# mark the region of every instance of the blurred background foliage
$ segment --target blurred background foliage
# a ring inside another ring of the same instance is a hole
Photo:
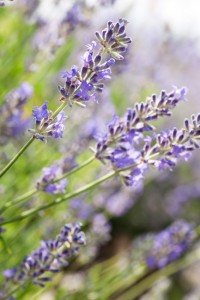
[[[81,163],[92,155],[88,147],[94,144],[93,133],[97,129],[102,132],[107,121],[111,119],[114,111],[122,116],[128,106],[132,107],[136,101],[144,101],[146,97],[163,89],[171,90],[172,85],[187,86],[189,103],[183,103],[175,110],[173,118],[160,121],[156,124],[160,130],[167,127],[181,126],[184,118],[195,112],[199,112],[199,89],[200,67],[199,40],[195,37],[175,32],[171,22],[160,18],[155,25],[149,25],[152,18],[157,18],[153,6],[155,1],[127,1],[122,5],[116,1],[41,1],[16,0],[0,8],[0,104],[4,106],[9,93],[25,82],[33,86],[34,92],[25,106],[23,114],[24,119],[31,117],[32,106],[41,105],[46,99],[53,111],[59,104],[59,94],[56,86],[62,83],[61,72],[69,69],[73,64],[80,64],[86,45],[93,40],[95,31],[104,27],[107,20],[115,20],[121,17],[129,19],[129,34],[134,40],[124,60],[114,67],[112,78],[97,103],[90,103],[86,109],[78,108],[67,108],[68,119],[63,140],[50,140],[47,145],[38,140],[29,148],[0,183],[1,205],[33,189],[41,175],[41,170],[57,161],[74,158],[77,163]],[[189,163],[182,162],[173,172],[160,173],[153,171],[149,173],[144,183],[136,190],[123,186],[118,179],[113,179],[80,197],[81,207],[74,209],[75,204],[69,201],[41,212],[37,215],[5,226],[6,232],[1,235],[1,254],[0,265],[2,270],[18,265],[26,255],[39,247],[41,241],[55,236],[64,223],[79,221],[84,223],[88,243],[74,263],[60,274],[56,275],[52,283],[48,283],[45,289],[29,286],[19,292],[18,299],[68,299],[72,300],[85,299],[93,300],[116,299],[176,299],[200,299],[199,279],[200,263],[192,265],[183,271],[161,280],[157,277],[151,281],[151,285],[134,296],[137,289],[137,283],[144,281],[147,273],[141,248],[137,239],[148,236],[143,246],[151,243],[151,232],[159,232],[178,219],[182,219],[198,224],[200,209],[199,201],[200,191],[199,185],[200,169],[199,155],[198,150]],[[105,173],[106,169],[98,162],[94,162],[70,177],[67,191],[71,192]],[[7,136],[1,144],[1,166],[5,165],[21,147],[30,136],[26,131],[16,138]],[[27,201],[9,208],[3,213],[4,220],[9,219],[23,211],[51,201],[55,196],[40,192]],[[92,209],[106,220],[94,227],[94,218],[80,211],[84,206],[87,212]],[[142,25],[138,21],[140,17],[136,13],[141,5],[151,8]],[[67,16],[73,5],[79,5],[72,22]],[[187,15],[178,21],[187,23]],[[199,245],[194,250],[198,253]],[[181,14],[180,9],[176,14]]]

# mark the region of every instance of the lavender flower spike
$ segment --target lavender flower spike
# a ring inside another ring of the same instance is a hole
[[[149,252],[146,257],[146,262],[149,268],[162,268],[179,258],[188,248],[191,245],[195,238],[195,234],[192,224],[182,221],[177,221],[169,227],[158,234],[155,237],[152,248]]]
[[[41,248],[35,251],[31,254],[25,257],[23,261],[19,267],[4,271],[4,275],[6,279],[1,290],[4,297],[12,290],[15,285],[21,286],[31,281],[35,284],[44,287],[47,282],[52,280],[52,276],[51,274],[55,273],[60,272],[63,266],[67,266],[71,258],[79,253],[79,248],[86,244],[86,240],[84,232],[81,231],[81,224],[77,223],[78,224],[66,224],[59,234],[54,240],[42,241],[41,244]]]
[[[199,146],[197,142],[200,134],[198,127],[199,125],[200,117],[193,117],[191,125],[186,121],[186,128],[178,131],[177,129],[159,134],[155,134],[152,122],[160,117],[171,115],[171,111],[180,101],[185,100],[186,88],[175,89],[168,93],[163,90],[158,98],[154,94],[143,103],[136,103],[134,109],[129,108],[122,119],[115,115],[112,121],[108,123],[108,132],[103,136],[97,138],[96,150],[94,150],[97,158],[103,162],[110,161],[112,166],[124,180],[125,184],[129,186],[137,184],[143,177],[144,172],[151,166],[161,170],[174,167],[180,158],[187,159],[192,151]]]
[[[80,70],[77,66],[73,66],[70,72],[68,71],[64,72],[63,77],[65,80],[65,87],[57,86],[64,99],[68,100],[69,105],[72,105],[74,103],[84,107],[87,102],[92,99],[96,99],[97,93],[102,91],[104,87],[104,81],[105,81],[111,78],[111,71],[110,67],[115,63],[115,60],[119,60],[124,58],[124,53],[126,52],[127,48],[131,42],[131,39],[127,36],[125,32],[126,26],[128,22],[124,19],[120,19],[117,23],[108,22],[107,28],[102,31],[102,33],[96,32],[97,41],[92,41],[91,45],[88,45],[86,53],[83,56],[83,64]],[[107,53],[110,57],[104,57]]]

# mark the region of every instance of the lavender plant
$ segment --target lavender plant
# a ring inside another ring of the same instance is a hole
[[[36,125],[35,129],[30,130],[33,134],[32,138],[27,143],[1,172],[0,175],[1,178],[35,139],[39,139],[46,142],[46,136],[52,136],[55,138],[61,138],[64,128],[63,123],[66,117],[64,115],[63,109],[68,105],[76,104],[85,107],[85,102],[95,97],[97,92],[101,92],[104,86],[102,82],[105,80],[110,78],[111,71],[110,66],[116,62],[113,58],[103,59],[106,53],[118,60],[123,59],[123,54],[126,50],[131,40],[124,31],[127,24],[127,20],[121,19],[117,23],[109,22],[106,29],[102,31],[102,36],[98,31],[96,34],[99,41],[99,47],[97,55],[93,58],[94,47],[95,49],[98,43],[92,42],[84,56],[84,64],[80,72],[76,66],[73,67],[71,73],[67,72],[62,76],[67,78],[65,87],[58,86],[59,90],[62,95],[61,100],[63,102],[57,110],[52,114],[48,109],[47,102],[33,110],[33,115],[35,118]]]
[[[61,271],[81,274],[84,278],[84,291],[80,289],[78,295],[66,292],[66,281],[64,298],[75,299],[85,298],[104,299],[134,299],[139,296],[157,280],[164,276],[168,276],[198,260],[200,256],[191,246],[198,240],[199,232],[198,222],[178,221],[169,226],[165,223],[156,234],[151,233],[146,240],[142,238],[142,246],[135,246],[135,235],[140,236],[144,228],[139,228],[139,233],[130,220],[126,221],[131,208],[135,211],[136,194],[139,190],[140,197],[144,196],[146,171],[151,169],[157,177],[173,170],[179,161],[184,160],[189,161],[193,151],[199,148],[200,124],[200,114],[192,115],[190,119],[185,119],[183,127],[161,130],[159,122],[166,117],[171,117],[171,111],[185,100],[186,88],[175,88],[170,92],[161,91],[159,97],[154,94],[143,102],[134,104],[133,108],[129,108],[123,117],[114,114],[113,119],[107,123],[106,134],[97,133],[101,130],[102,121],[99,106],[108,107],[102,99],[106,97],[104,84],[111,78],[111,69],[117,61],[123,61],[131,41],[126,32],[127,21],[121,18],[116,23],[109,21],[106,28],[96,34],[97,39],[87,46],[87,50],[82,56],[82,64],[62,73],[64,84],[58,86],[61,105],[54,112],[49,108],[52,104],[46,100],[42,103],[35,102],[32,111],[33,125],[29,132],[31,138],[1,171],[2,184],[0,191],[5,197],[0,206],[1,213],[0,224],[0,238],[3,256],[8,255],[8,266],[19,265],[10,269],[4,267],[0,299],[14,299],[15,295],[21,299],[27,292],[27,299],[33,296],[34,289],[31,285],[51,287],[50,282],[54,274]],[[0,109],[2,113],[3,145],[11,136],[14,140],[26,129],[29,122],[26,104],[32,93],[32,87],[24,82],[20,87],[8,94],[6,103]],[[70,23],[70,31],[75,30],[77,24],[83,21],[75,4],[67,15],[57,33]],[[13,177],[20,183],[24,179],[21,175],[27,161],[30,165],[30,172],[26,176],[34,188],[24,193],[12,186]],[[39,242],[40,236],[54,235],[55,227],[61,226],[66,219],[71,223],[66,225],[54,240],[42,241],[39,249],[32,253],[33,243]],[[51,145],[38,144],[34,151],[25,151],[36,139],[45,143],[52,137]],[[24,247],[22,253],[27,255],[21,263],[17,255],[20,242]],[[122,251],[122,258],[114,257],[110,262],[95,263]],[[73,263],[79,251],[79,247],[86,244],[85,232],[87,236],[87,245],[81,251],[77,265]],[[94,122],[87,114],[95,105]],[[93,153],[88,159],[85,149],[89,146]],[[62,149],[58,154],[58,158],[56,162],[52,154]],[[57,282],[54,288],[59,291],[62,282]],[[72,113],[76,106],[76,119],[74,123]],[[8,188],[4,189],[4,182],[10,184],[11,194]],[[81,226],[76,220],[83,222],[85,234],[81,230]],[[126,242],[119,235],[124,230]],[[101,183],[105,183],[98,191],[93,192]],[[10,170],[23,153],[23,158]],[[34,172],[31,163],[39,169]],[[69,121],[67,125],[65,130],[65,122],[68,117]],[[11,147],[6,145],[9,153]],[[115,177],[115,181],[107,181]],[[16,253],[13,245],[17,246]],[[66,142],[62,142],[67,135]],[[151,218],[151,211],[147,217]],[[87,115],[81,119],[82,114]],[[109,290],[105,288],[109,284]],[[78,127],[81,132],[79,136]]]

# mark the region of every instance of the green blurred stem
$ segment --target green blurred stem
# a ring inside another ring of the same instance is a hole
[[[64,110],[64,108],[68,105],[68,101],[64,101],[57,109],[52,115],[51,118],[54,119],[55,119],[56,116],[63,110]]]
[[[25,151],[32,143],[35,139],[36,138],[32,137],[30,139],[21,149],[14,157],[4,168],[0,173],[0,178],[7,172],[18,159]]]
[[[8,202],[1,207],[0,209],[1,213],[3,212],[11,206],[15,205],[28,199],[37,193],[39,191],[36,189],[34,189],[20,196],[13,200]]]
[[[86,185],[79,189],[78,189],[73,193],[66,194],[65,196],[58,198],[55,200],[47,204],[37,207],[39,208],[34,208],[29,210],[22,213],[17,217],[6,221],[1,222],[0,225],[6,224],[22,220],[22,219],[26,218],[31,215],[37,214],[38,212],[59,204],[66,200],[68,200],[77,196],[80,194],[85,192],[89,190],[103,182],[109,179],[115,175],[128,170],[137,166],[139,165],[137,164],[133,164],[123,169],[116,169],[112,171],[106,175]],[[154,158],[160,154],[158,153],[152,155],[148,158]],[[89,163],[94,159],[96,158],[94,157],[90,160],[89,158]],[[19,197],[17,203],[19,203],[20,202]],[[74,173],[73,169],[70,173]]]
[[[83,163],[79,165],[75,168],[74,168],[62,176],[52,182],[55,183],[75,173],[83,168],[93,162],[96,158],[95,156],[91,156],[88,160],[84,161]]]
[[[7,203],[0,208],[1,212],[3,212],[8,208],[11,206],[15,205],[28,199],[39,192],[37,189],[34,189],[18,197],[12,201],[7,202]],[[68,177],[73,174],[80,170],[94,161],[95,157],[96,156],[93,156],[88,159],[89,160],[84,161],[84,162],[63,175],[52,182],[50,183],[55,183],[67,177]]]
[[[25,211],[15,218],[1,222],[0,225],[12,223],[26,218],[32,215],[34,215],[41,211],[45,210],[49,208],[60,204],[65,201],[73,198],[77,196],[94,188],[100,184],[113,177],[116,173],[116,171],[113,171],[92,182],[78,189],[74,192],[70,193],[67,194],[63,197],[58,198],[51,202],[38,207],[39,208],[35,208]]]

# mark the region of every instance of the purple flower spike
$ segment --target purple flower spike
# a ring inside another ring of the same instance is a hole
[[[176,129],[170,130],[156,134],[152,122],[160,117],[171,115],[171,110],[181,101],[185,100],[185,95],[188,90],[184,87],[180,89],[175,88],[169,93],[162,91],[158,97],[153,94],[151,98],[147,98],[146,102],[136,103],[133,109],[129,108],[123,118],[114,115],[112,122],[107,123],[107,133],[102,136],[97,137],[96,151],[94,148],[97,158],[103,162],[110,161],[113,169],[117,170],[127,186],[133,186],[143,178],[143,174],[151,165],[160,171],[167,169],[172,170],[177,163],[179,159],[189,160],[192,151],[200,147],[199,143],[200,135],[200,115],[190,117],[192,122],[185,120],[184,128],[180,130]]]
[[[98,93],[102,92],[104,87],[103,82],[111,78],[111,71],[110,67],[117,61],[115,60],[120,60],[124,58],[124,53],[127,49],[130,42],[131,44],[131,39],[126,36],[125,29],[127,22],[121,18],[117,23],[109,22],[107,28],[102,31],[102,33],[96,32],[97,42],[92,41],[91,45],[88,45],[86,53],[83,56],[83,64],[80,70],[77,66],[73,66],[70,72],[66,71],[63,75],[63,78],[66,78],[65,87],[58,86],[59,91],[64,98],[68,99],[70,105],[75,103],[83,107],[85,106],[85,102],[94,99]]]
[[[152,248],[149,252],[146,257],[146,262],[149,268],[163,268],[168,264],[174,261],[178,258],[185,252],[195,239],[195,233],[192,224],[182,221],[177,221],[169,227],[158,234],[155,237]]]
[[[29,255],[25,257],[21,264],[18,268],[13,268],[9,270],[5,270],[3,273],[5,277],[5,282],[1,291],[5,299],[9,299],[7,298],[8,286],[13,284],[21,286],[28,282],[32,281],[35,284],[44,287],[46,282],[52,281],[52,275],[55,273],[60,272],[63,266],[67,266],[69,263],[69,259],[75,256],[79,253],[79,248],[86,244],[86,240],[85,235],[81,230],[82,225],[79,223],[75,224],[66,224],[63,229],[61,229],[60,233],[54,240],[42,241],[41,244],[41,248],[40,248]]]
[[[47,102],[46,100],[42,106],[37,106],[33,107],[36,108],[32,110],[32,111],[33,118],[34,116],[37,122],[41,122],[42,120],[43,119],[48,120],[49,116],[48,108],[47,106]]]

